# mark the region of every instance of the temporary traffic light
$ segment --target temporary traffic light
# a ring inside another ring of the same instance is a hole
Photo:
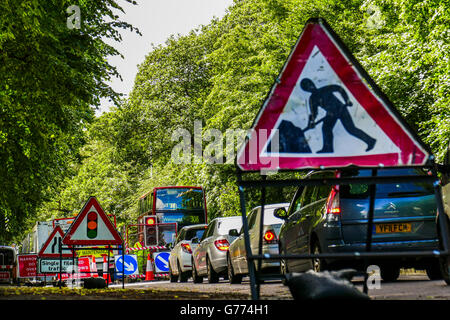
[[[97,237],[98,221],[98,215],[96,212],[92,211],[88,213],[87,218],[87,236],[89,239],[93,239]]]
[[[158,245],[158,217],[155,215],[151,215],[149,216],[144,216],[143,218],[143,222],[145,225],[145,242],[146,246],[151,246]]]
[[[156,217],[154,216],[149,216],[151,217],[146,217],[145,224],[150,225],[154,225],[156,222]]]
[[[148,246],[152,246],[157,245],[157,225],[155,224],[153,225],[151,225],[145,226],[145,245]]]

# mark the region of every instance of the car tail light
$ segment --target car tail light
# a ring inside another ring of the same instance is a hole
[[[328,217],[334,217],[336,221],[340,216],[341,212],[339,194],[339,188],[338,186],[334,186],[327,200],[326,212]]]
[[[222,239],[214,241],[214,243],[217,249],[221,251],[227,251],[229,248],[229,242],[225,239]]]
[[[186,243],[182,243],[181,246],[181,247],[184,252],[192,254],[192,250],[190,244]]]
[[[263,238],[266,244],[267,243],[277,243],[277,238],[275,234],[272,230],[267,230],[264,235]]]

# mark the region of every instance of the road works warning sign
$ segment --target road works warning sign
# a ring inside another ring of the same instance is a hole
[[[255,171],[265,169],[293,169],[331,167],[342,167],[353,165],[366,167],[423,165],[428,159],[430,152],[406,123],[384,95],[323,19],[311,19],[307,23],[297,43],[287,61],[277,81],[255,120],[252,131],[238,155],[237,164],[243,170]]]

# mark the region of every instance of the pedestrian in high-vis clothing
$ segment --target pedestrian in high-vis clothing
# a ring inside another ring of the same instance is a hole
[[[141,250],[136,250],[135,252],[137,259],[139,273],[140,275],[145,274],[146,264],[146,259],[148,252],[148,250],[140,249]],[[139,239],[134,246],[134,248],[140,248],[145,247],[144,236],[143,232],[138,235]]]

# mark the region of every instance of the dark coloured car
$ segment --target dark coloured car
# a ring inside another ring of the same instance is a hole
[[[336,253],[361,252],[365,251],[367,230],[369,202],[369,186],[365,184],[351,184],[334,186],[315,186],[299,187],[290,205],[288,212],[284,214],[285,222],[280,231],[279,242],[281,254]],[[437,210],[433,186],[428,183],[411,182],[407,183],[377,184],[372,235],[372,251],[401,251],[434,250],[438,248],[438,241],[436,229],[436,214]],[[401,258],[369,260],[380,267],[381,277],[386,281],[396,280],[402,267],[425,269],[432,280],[442,277],[437,259],[413,257],[409,259]],[[346,259],[317,259],[309,260],[287,259],[281,261],[281,273],[304,271],[311,269],[317,271],[350,267],[362,270],[364,260]],[[309,174],[307,178],[323,179],[339,176],[343,177],[371,176],[372,171],[367,169],[344,169],[340,171],[322,171]],[[423,169],[403,168],[401,169],[378,169],[378,176],[386,176],[427,174]],[[276,216],[282,216],[283,210],[275,210]]]

